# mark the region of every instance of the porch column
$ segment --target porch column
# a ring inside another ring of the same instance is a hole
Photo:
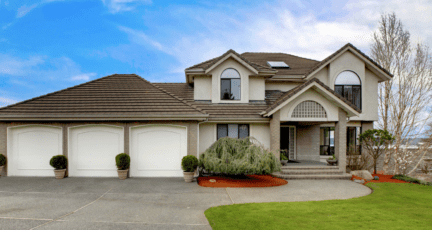
[[[347,113],[343,110],[340,108],[338,108],[338,115],[339,119],[337,123],[336,121],[335,128],[334,140],[335,146],[335,155],[338,160],[339,170],[343,171],[345,174],[346,170],[346,147],[347,119]]]
[[[280,155],[279,156],[280,142],[280,111],[277,111],[277,112],[273,114],[271,119],[270,120],[270,151],[274,153],[277,158],[279,159]]]

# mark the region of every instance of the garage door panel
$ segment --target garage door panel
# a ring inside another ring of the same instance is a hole
[[[104,153],[109,156],[116,156],[119,152],[120,146],[119,146],[122,141],[121,135],[119,133],[107,132],[102,133],[102,134],[98,131],[91,132],[87,132],[81,133],[77,135],[77,142],[76,142],[78,151],[77,160],[78,164],[77,165],[77,170],[83,169],[112,170],[113,168],[114,157],[111,158],[107,157],[100,157],[100,153]]]
[[[138,166],[138,170],[180,170],[181,146],[181,134],[175,132],[163,131],[155,131],[151,132],[143,132],[138,135],[138,148],[140,153],[142,153],[138,155],[140,164]],[[162,145],[154,144],[161,140],[168,140]]]
[[[48,163],[53,155],[62,155],[62,129],[57,127],[31,126],[25,126],[23,127],[18,127],[10,128],[8,132],[8,149],[9,161],[8,174],[12,176],[54,176],[53,169]]]
[[[117,169],[115,165],[115,156],[120,153],[124,152],[124,132],[122,127],[106,126],[85,126],[83,127],[70,128],[70,146],[71,146],[69,154],[70,162],[70,169],[69,174],[70,176],[87,177],[117,177]]]
[[[181,160],[183,156],[187,155],[187,136],[186,127],[176,126],[145,126],[141,127],[135,127],[131,129],[131,177],[177,177],[182,176],[181,164]]]

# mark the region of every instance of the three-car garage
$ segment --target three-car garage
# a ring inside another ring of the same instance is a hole
[[[53,168],[48,164],[53,155],[66,155],[68,159],[68,176],[73,177],[117,177],[117,170],[115,164],[115,156],[120,153],[129,152],[131,158],[130,177],[182,177],[182,171],[180,166],[182,157],[188,154],[187,126],[163,124],[155,125],[150,124],[131,126],[122,126],[102,124],[70,125],[46,125],[33,124],[25,125],[11,126],[7,128],[7,145],[8,167],[7,171],[9,176],[53,176]]]

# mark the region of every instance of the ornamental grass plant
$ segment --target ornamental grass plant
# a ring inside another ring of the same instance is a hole
[[[237,139],[226,137],[219,139],[202,154],[200,155],[199,166],[209,172],[220,173],[226,175],[268,174],[281,170],[280,161],[275,156],[275,155],[266,149],[254,138],[250,137],[242,139]]]

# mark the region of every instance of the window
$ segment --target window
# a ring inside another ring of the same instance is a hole
[[[221,75],[221,99],[224,100],[240,100],[240,95],[241,89],[240,91],[241,82],[240,75],[237,70],[231,68],[227,68],[229,69],[224,70]]]
[[[308,100],[308,101],[301,102],[301,103],[296,106],[292,113],[291,117],[296,118],[325,118],[327,117],[325,109],[318,103],[317,102]]]
[[[361,132],[361,127],[347,127],[347,153],[352,147],[356,152],[357,154],[361,154],[361,146],[358,138]]]
[[[247,124],[218,124],[217,127],[217,137],[218,141],[220,138],[226,137],[237,138],[241,139],[249,136],[249,125]]]
[[[342,71],[337,77],[335,81],[335,92],[337,93],[349,101],[356,106],[361,109],[361,85],[360,78],[354,72],[350,71]]]
[[[333,155],[334,153],[334,132],[335,128],[333,127],[324,127],[320,128],[320,155]]]

